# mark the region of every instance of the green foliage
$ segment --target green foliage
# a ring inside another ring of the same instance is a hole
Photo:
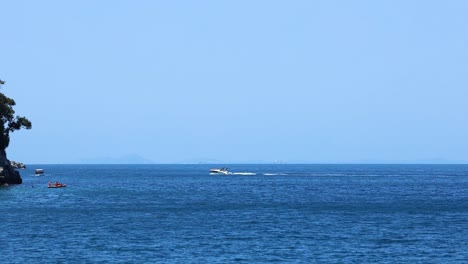
[[[21,116],[15,116],[15,112],[12,107],[17,104],[15,102],[13,99],[6,96],[0,92],[0,149],[3,150],[7,148],[9,144],[10,140],[10,133],[23,128],[27,129],[31,129],[32,125],[30,121],[26,118]],[[0,80],[0,87],[6,82]]]

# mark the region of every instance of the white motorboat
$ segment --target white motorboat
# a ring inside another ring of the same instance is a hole
[[[44,169],[35,169],[34,175],[37,176],[45,175],[44,174]]]
[[[210,169],[210,174],[217,175],[226,175],[230,174],[230,173],[227,168],[212,168],[214,169]]]

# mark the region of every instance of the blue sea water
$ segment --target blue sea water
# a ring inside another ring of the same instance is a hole
[[[215,165],[35,165],[21,171],[24,184],[0,188],[1,214],[0,251],[1,263],[297,263],[468,263],[468,165],[281,165],[231,165],[230,170],[240,174],[228,175],[209,175],[208,170]],[[47,189],[47,181],[68,183],[68,188]],[[35,168],[45,168],[45,176],[32,176]]]

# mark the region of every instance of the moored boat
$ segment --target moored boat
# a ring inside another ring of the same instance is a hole
[[[64,184],[57,182],[53,183],[53,184],[49,182],[48,184],[48,188],[63,188],[68,186],[65,184]]]

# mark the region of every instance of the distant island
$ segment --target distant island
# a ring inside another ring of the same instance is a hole
[[[12,107],[16,105],[16,103],[13,99],[6,96],[0,91],[0,159],[0,185],[11,184],[21,184],[22,180],[20,175],[18,171],[16,171],[7,157],[6,150],[9,145],[10,141],[10,133],[24,128],[27,129],[31,129],[32,125],[30,121],[26,118],[21,116],[15,116],[15,112]],[[5,83],[4,81],[0,80],[0,89]]]
[[[151,160],[147,159],[137,154],[130,154],[119,157],[100,157],[83,159],[79,162],[82,164],[153,164],[155,163]]]

